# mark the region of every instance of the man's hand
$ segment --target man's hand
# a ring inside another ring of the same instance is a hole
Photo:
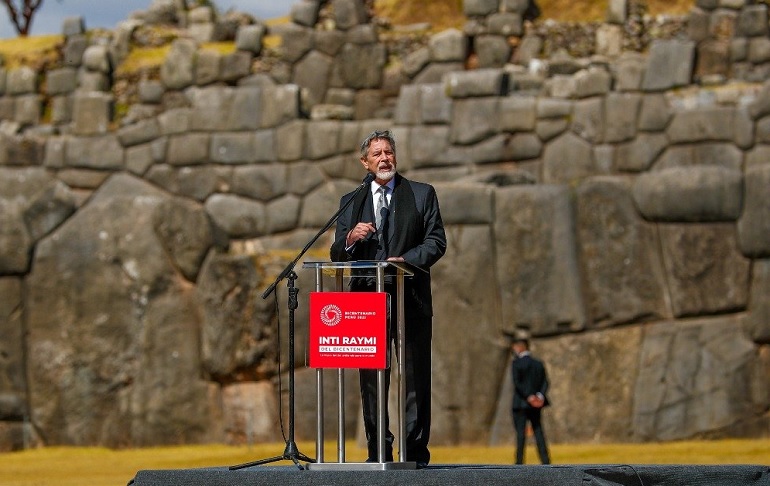
[[[536,395],[531,395],[527,398],[527,403],[528,401],[529,405],[535,408],[542,408],[544,405],[544,398],[540,396]]]
[[[365,222],[359,222],[348,234],[346,238],[346,247],[350,247],[356,242],[366,238],[371,234],[376,232],[375,226],[371,223]]]

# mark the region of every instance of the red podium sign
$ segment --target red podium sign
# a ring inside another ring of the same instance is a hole
[[[309,300],[309,367],[314,368],[351,368],[386,369],[387,343],[387,294],[383,292],[311,292]]]

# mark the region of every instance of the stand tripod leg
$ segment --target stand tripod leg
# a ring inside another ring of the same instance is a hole
[[[301,470],[305,469],[299,462],[315,462],[314,460],[306,456],[299,451],[295,441],[294,419],[295,411],[295,382],[294,377],[295,373],[294,358],[294,331],[295,325],[294,312],[298,306],[297,297],[299,290],[295,287],[294,283],[297,277],[296,273],[292,270],[288,275],[288,286],[289,300],[288,304],[289,312],[289,427],[289,431],[285,449],[282,455],[228,467],[233,470],[285,460],[290,460]]]

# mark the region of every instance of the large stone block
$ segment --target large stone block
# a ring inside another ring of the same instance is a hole
[[[614,166],[618,171],[641,172],[648,170],[656,159],[664,150],[668,145],[668,138],[663,134],[653,134],[641,133],[632,141],[618,146],[615,156]]]
[[[669,145],[655,163],[653,170],[658,171],[674,168],[710,166],[736,171],[742,171],[743,152],[732,144],[728,143],[698,143],[700,144]]]
[[[10,69],[7,73],[6,90],[7,94],[12,95],[32,94],[37,92],[38,86],[38,79],[37,72],[29,66],[21,66],[14,69]]]
[[[606,122],[604,142],[609,143],[623,142],[633,139],[636,134],[636,123],[641,103],[642,98],[640,94],[632,93],[610,93],[605,100],[605,118]]]
[[[498,9],[499,0],[467,0],[463,2],[463,11],[465,15],[469,17],[478,16],[485,16],[490,14]]]
[[[448,96],[452,98],[485,97],[496,96],[500,96],[508,92],[508,75],[501,69],[494,69],[490,68],[471,71],[449,73],[444,79],[444,88]]]
[[[740,215],[743,204],[743,176],[739,171],[712,166],[698,166],[673,168],[641,174],[635,181],[633,187],[633,198],[640,212],[646,219],[654,221],[691,222],[736,221]]]
[[[329,56],[316,51],[312,51],[298,62],[294,66],[293,82],[305,90],[309,105],[312,106],[324,101],[324,97],[327,91],[329,78],[333,65],[333,59]]]
[[[648,94],[643,97],[641,104],[638,123],[639,130],[644,131],[661,131],[665,129],[673,115],[673,111],[666,100],[665,96],[661,94]]]
[[[476,61],[480,69],[491,68],[501,68],[511,61],[512,48],[506,37],[498,35],[478,35],[474,41],[474,49],[476,56]]]
[[[337,57],[339,65],[339,71],[346,86],[357,89],[377,88],[381,87],[383,80],[383,69],[387,60],[387,53],[384,45],[380,44],[357,45],[350,43],[346,43]]]
[[[539,156],[542,145],[537,137],[530,133],[513,134],[513,136],[502,134],[492,136],[474,144],[466,145],[450,145],[439,158],[435,158],[432,165],[441,166],[453,165],[469,167],[474,165],[530,159]]]
[[[536,121],[536,110],[537,98],[532,96],[510,96],[501,100],[499,106],[499,124],[498,128],[500,131],[511,132],[531,131],[534,130]]]
[[[735,107],[713,106],[706,106],[700,108],[675,112],[671,121],[666,130],[668,136],[672,143],[682,143],[704,141],[734,141],[736,136],[736,125],[735,121],[736,111]]]
[[[216,224],[224,230],[230,238],[252,238],[266,235],[266,228],[267,218],[264,204],[238,196],[227,194],[214,194],[206,200],[206,210]]]
[[[581,263],[581,274],[585,283],[584,294],[588,315],[589,327],[604,327],[626,323],[659,319],[671,315],[664,296],[665,278],[654,225],[641,220],[634,206],[629,185],[625,179],[614,177],[595,177],[582,182],[576,191],[578,258]]]
[[[641,88],[645,91],[661,91],[690,84],[692,76],[695,54],[695,43],[687,40],[659,40],[653,42],[650,48],[650,53]]]
[[[48,71],[46,78],[46,91],[51,96],[73,93],[77,87],[77,70],[73,68],[65,68],[67,67]]]
[[[596,173],[591,144],[572,133],[567,132],[549,143],[543,151],[543,183],[569,183]]]
[[[86,69],[106,74],[112,72],[112,62],[110,58],[109,52],[106,46],[96,44],[90,46],[84,51],[83,58],[83,65]]]
[[[0,421],[21,421],[26,414],[26,382],[24,350],[24,329],[22,323],[23,308],[22,293],[22,283],[20,279],[15,277],[0,277],[0,332],[3,336],[0,346],[0,354],[3,358],[0,362],[0,414]],[[1,450],[6,450],[4,446],[0,446]]]
[[[674,316],[679,317],[719,314],[746,308],[749,288],[750,262],[738,251],[734,225],[727,223],[704,225],[674,224],[659,226],[663,258],[667,273],[667,279]]]
[[[621,54],[614,64],[615,89],[622,92],[631,91],[640,91],[645,69],[645,58],[642,54],[633,52],[627,52]]]
[[[316,160],[331,156],[339,152],[339,146],[338,141],[341,122],[337,121],[320,121],[313,124],[311,130],[306,130],[305,135],[305,153],[306,157],[312,160]]]
[[[361,24],[365,24],[368,19],[366,8],[363,1],[359,0],[331,0],[333,16],[336,27],[342,30],[347,30]]]
[[[85,34],[77,34],[67,38],[63,48],[63,65],[66,67],[70,67],[77,68],[81,66],[84,53],[89,44],[89,41]]]
[[[464,62],[467,56],[467,43],[464,34],[460,31],[456,29],[447,29],[430,37],[428,45],[430,60],[434,62]]]
[[[28,272],[30,261],[30,251],[32,247],[33,241],[23,220],[23,212],[25,208],[17,201],[5,199],[0,199],[0,219],[2,223],[0,227],[0,275],[9,275],[22,274]]]
[[[496,133],[500,99],[491,97],[485,98],[472,98],[455,101],[453,105],[452,120],[450,127],[450,143],[461,145],[466,145],[478,142]]]
[[[438,83],[443,82],[445,77],[454,73],[463,71],[464,67],[464,64],[459,62],[445,62],[441,63],[431,63],[424,69],[414,76],[412,82],[415,84]]]
[[[194,130],[207,131],[227,131],[252,130],[260,127],[260,118],[263,107],[263,88],[252,86],[234,88],[217,86],[211,86],[191,90],[190,95],[192,106],[190,121],[190,128]]]
[[[211,161],[215,163],[232,164],[247,164],[255,161],[255,153],[256,139],[253,133],[226,132],[224,133],[215,133],[211,135],[211,145],[210,152]]]
[[[497,284],[501,294],[503,329],[512,334],[518,328],[529,329],[534,336],[548,335],[581,330],[585,327],[584,305],[581,293],[581,279],[576,250],[574,210],[572,198],[567,186],[546,185],[526,186],[499,188],[495,193],[495,213],[494,224]]]
[[[288,194],[276,199],[269,201],[266,206],[265,214],[267,215],[266,230],[266,234],[279,234],[296,229],[299,225],[300,218],[300,214],[302,207],[302,199],[296,195]]]
[[[178,166],[185,166],[201,164],[210,160],[209,150],[211,142],[211,135],[207,133],[187,133],[189,134],[174,135],[170,137],[167,152],[167,163]]]
[[[154,162],[152,144],[141,144],[126,149],[125,158],[125,166],[127,170],[133,174],[141,177],[146,174],[148,169],[152,166]]]
[[[767,5],[762,4],[756,5],[747,5],[743,7],[738,15],[736,29],[736,33],[741,36],[746,37],[762,36],[768,34],[767,17]]]
[[[40,95],[35,94],[16,96],[14,99],[14,121],[22,126],[37,125],[40,123],[42,117],[43,105],[43,101]]]
[[[119,129],[117,135],[120,142],[124,147],[128,147],[149,142],[160,136],[160,126],[156,118],[143,120],[136,123],[124,126]]]
[[[111,94],[94,92],[76,94],[73,101],[73,134],[78,135],[95,135],[104,134],[108,132],[112,118],[114,106],[114,99]]]
[[[571,126],[573,132],[588,141],[594,143],[602,143],[605,138],[605,134],[608,128],[607,111],[605,107],[608,100],[600,97],[586,99],[577,101],[574,106],[574,113]]]
[[[189,131],[191,126],[192,110],[189,108],[175,108],[163,112],[158,115],[157,119],[160,126],[161,135],[181,134]]]
[[[296,62],[312,49],[313,45],[313,30],[296,24],[290,24],[283,27],[280,34],[282,39],[281,46],[282,46],[281,53],[282,58],[286,61],[292,63]]]
[[[43,158],[45,147],[44,138],[27,135],[19,137],[9,137],[5,139],[1,150],[3,150],[7,156],[7,165],[23,167],[31,167],[38,166]]]
[[[246,77],[251,73],[251,68],[253,56],[251,52],[239,50],[222,56],[221,61],[221,67],[220,78],[226,82],[234,82]]]
[[[216,166],[200,166],[184,167],[180,169],[167,165],[155,165],[150,168],[144,178],[171,193],[199,201],[204,201],[213,194],[219,192],[226,192],[232,183],[232,168]]]
[[[744,195],[743,210],[738,219],[737,226],[739,246],[743,254],[752,258],[770,258],[770,204],[768,204],[768,194],[767,189],[770,182],[770,164],[764,164],[751,166],[746,168],[744,183]]]
[[[208,435],[214,402],[209,400],[209,386],[200,379],[199,339],[198,335],[199,311],[188,285],[173,276],[177,269],[159,235],[156,223],[161,214],[159,204],[166,196],[148,184],[127,176],[115,176],[104,184],[78,213],[37,246],[33,268],[27,278],[30,287],[25,297],[27,312],[27,350],[31,420],[49,445],[102,444],[112,446],[194,443],[215,439]]]
[[[283,125],[276,129],[274,139],[276,156],[278,161],[297,161],[305,156],[304,147],[306,124],[304,121],[298,120]]]
[[[261,89],[261,97],[259,117],[259,128],[269,128],[276,127],[290,121],[298,119],[300,114],[300,105],[299,88],[295,85],[286,85],[282,86],[265,87]]]
[[[347,182],[343,183],[327,183],[318,185],[304,197],[304,201],[302,205],[297,226],[301,228],[315,229],[322,227],[328,221],[329,215],[334,215],[339,208],[339,202],[341,195],[355,188],[350,186]]]
[[[761,365],[756,348],[741,330],[741,318],[732,316],[725,316],[686,322],[667,321],[647,326],[644,331],[639,366],[639,377],[635,384],[633,414],[633,439],[640,441],[656,441],[729,436],[731,429],[758,432],[763,429],[759,411],[767,408],[767,378],[760,378]]]
[[[101,136],[85,138],[69,138],[65,147],[65,163],[67,167],[73,167],[104,170],[118,170],[122,168],[124,164],[124,150],[115,135],[110,134]]]
[[[770,292],[770,259],[757,259],[752,262],[750,296],[749,301],[748,312],[746,317],[748,333],[752,340],[757,343],[765,344],[770,343],[770,301],[766,297]]]
[[[489,417],[493,416],[497,401],[496,393],[505,371],[509,348],[501,341],[500,290],[493,277],[497,264],[492,247],[495,237],[490,225],[479,225],[454,225],[447,228],[447,254],[431,269],[434,292],[433,347],[433,408],[431,440],[443,444],[452,445],[487,440],[489,432]],[[473,332],[459,334],[451,330],[459,326],[470,326],[472,322]],[[474,294],[478,296],[470,301],[463,296]],[[487,371],[481,376],[477,371],[482,368]],[[473,289],[485,288],[484,292],[478,293]]]
[[[442,164],[445,152],[449,146],[450,128],[445,126],[428,126],[420,125],[411,129],[407,147],[411,162],[414,168]]]
[[[418,107],[420,110],[420,122],[427,124],[448,124],[451,120],[452,105],[451,98],[448,97],[441,84],[424,84],[419,86],[420,97]]]
[[[608,94],[612,84],[612,78],[609,72],[602,68],[592,67],[590,68],[581,70],[573,75],[575,88],[574,97],[579,99]]]
[[[201,359],[205,370],[213,376],[222,379],[232,377],[241,370],[252,369],[256,376],[269,376],[275,372],[275,361],[277,349],[276,336],[269,326],[270,315],[257,305],[259,286],[263,283],[251,258],[247,255],[230,255],[213,253],[207,257],[203,265],[197,287],[196,294],[202,310],[201,335]]]
[[[304,1],[300,2],[296,2],[292,5],[290,13],[291,19],[294,23],[310,28],[314,27],[318,19],[320,7],[320,3],[315,1]]]
[[[521,13],[517,12],[501,12],[488,17],[487,21],[489,32],[495,34],[507,37],[512,36],[520,37],[523,32],[523,22]]]
[[[299,196],[304,196],[310,193],[318,187],[325,183],[329,175],[322,169],[322,163],[316,162],[299,162],[301,163],[290,164],[286,173],[286,192]],[[347,157],[342,160],[351,161]],[[276,181],[278,185],[282,182]],[[349,164],[352,166],[356,164]]]
[[[204,86],[220,80],[222,68],[222,54],[213,50],[200,50],[197,55],[195,66],[195,84],[199,86]]]
[[[191,39],[177,39],[172,43],[171,48],[160,69],[160,75],[162,81],[166,87],[172,90],[180,90],[195,84],[195,62],[197,46],[195,41]]]
[[[33,241],[37,241],[52,231],[74,213],[77,207],[75,196],[68,186],[59,181],[48,184],[40,189],[28,202],[23,214],[23,220]]]
[[[262,165],[256,166],[252,165],[236,167],[233,172],[231,192],[248,198],[266,202],[276,198],[288,192],[287,179],[287,173],[288,169],[285,164],[273,164],[269,165]]]
[[[568,100],[543,97],[539,97],[537,100],[537,115],[538,119],[564,118],[569,116],[572,114],[574,103]]]
[[[435,188],[440,201],[442,218],[445,225],[458,224],[491,224],[494,219],[494,191],[488,186],[475,183],[436,183]]]

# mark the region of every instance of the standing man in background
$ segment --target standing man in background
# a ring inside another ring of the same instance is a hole
[[[405,343],[405,397],[406,461],[415,462],[418,468],[427,466],[430,460],[428,447],[431,417],[431,377],[432,303],[430,267],[442,257],[446,250],[446,238],[435,189],[430,185],[409,180],[397,173],[396,145],[390,131],[375,131],[363,140],[360,149],[360,162],[366,172],[376,176],[369,186],[342,196],[340,208],[354,198],[337,221],[335,240],[330,249],[331,261],[378,260],[407,263],[420,268],[413,277],[404,279]],[[368,462],[377,462],[377,370],[361,369],[359,373],[362,399],[362,409],[368,448]],[[374,278],[351,278],[351,291],[375,291]],[[385,453],[387,462],[393,460],[393,436],[386,422]],[[393,311],[389,313],[389,345],[397,336],[397,313]],[[395,284],[390,277],[385,284],[385,290],[391,296],[390,301],[395,303]],[[386,373],[386,390],[389,389],[389,373]]]
[[[516,464],[523,464],[526,439],[526,424],[530,423],[534,434],[540,459],[542,464],[550,464],[549,453],[541,421],[541,415],[543,408],[549,405],[547,394],[549,384],[544,363],[530,355],[529,342],[526,338],[516,338],[512,345],[514,356],[512,367],[512,376],[514,388],[512,412],[514,425],[516,432]]]

